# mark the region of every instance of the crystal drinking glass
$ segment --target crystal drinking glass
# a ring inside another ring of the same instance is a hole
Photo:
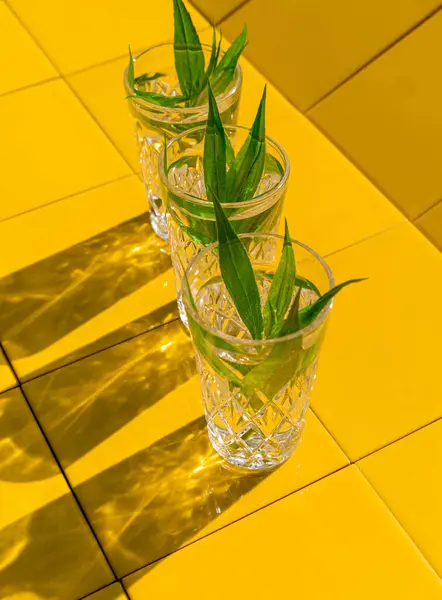
[[[313,323],[296,333],[273,339],[253,340],[245,327],[226,289],[221,274],[216,243],[202,251],[192,262],[186,272],[187,283],[183,287],[182,295],[194,347],[205,410],[209,438],[216,451],[231,464],[250,469],[263,469],[275,467],[285,461],[293,452],[300,441],[304,429],[305,417],[316,374],[318,359],[332,302],[326,306]],[[263,307],[282,252],[283,236],[245,234],[240,237],[247,249],[255,274]],[[322,295],[334,286],[331,270],[318,254],[303,244],[293,240],[298,275],[308,278]],[[300,307],[312,304],[319,296],[309,289],[301,289]],[[293,289],[293,298],[298,290]]]
[[[128,98],[129,109],[134,123],[135,136],[139,150],[141,169],[150,209],[150,217],[153,229],[162,239],[167,239],[167,227],[165,207],[158,178],[158,158],[165,141],[180,133],[189,129],[206,123],[208,115],[208,106],[207,102],[199,106],[185,107],[163,107],[140,98]],[[162,76],[145,84],[145,90],[173,97],[181,93],[174,65],[174,50],[173,43],[164,43],[147,49],[134,59],[136,74],[160,72]],[[222,121],[226,124],[235,124],[240,100],[242,77],[241,67],[237,65],[234,79],[224,93],[216,98]],[[127,68],[124,73],[124,84],[127,95],[131,95],[135,91],[129,86]],[[202,45],[207,66],[210,57],[211,46]]]
[[[167,143],[167,156],[161,155],[159,163],[160,177],[165,190],[163,195],[167,197],[169,238],[180,316],[183,322],[187,326],[186,314],[181,298],[182,278],[190,262],[202,249],[216,241],[216,224],[213,203],[207,200],[204,182],[203,161],[205,126],[201,126],[178,135]],[[290,168],[288,157],[282,148],[270,138],[266,138],[266,157],[264,169],[259,186],[253,198],[242,202],[235,202],[233,197],[223,204],[223,208],[237,233],[260,232],[264,233],[277,231],[283,210],[284,199],[287,187]],[[235,152],[239,150],[249,134],[248,128],[237,126],[226,126],[225,130]]]

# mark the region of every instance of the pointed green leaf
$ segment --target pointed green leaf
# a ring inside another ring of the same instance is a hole
[[[295,284],[298,288],[299,287],[313,291],[319,298],[322,295],[314,283],[308,279],[299,275],[296,276]]]
[[[259,408],[259,395],[264,394],[267,399],[272,399],[295,375],[302,362],[302,335],[291,340],[276,342],[267,358],[250,371],[243,379],[242,386],[245,393],[249,395],[250,402],[255,411]],[[301,288],[299,288],[291,307],[285,323],[280,333],[281,337],[287,335],[292,327],[299,327],[299,307]]]
[[[321,312],[328,304],[331,300],[340,290],[349,285],[355,283],[366,280],[364,278],[355,279],[349,280],[336,286],[327,292],[311,305],[303,308],[300,312],[300,328],[304,328],[311,324],[319,315]]]
[[[236,67],[240,56],[244,49],[247,43],[247,28],[245,25],[243,30],[240,34],[234,41],[230,47],[225,53],[215,70],[211,82],[213,89],[215,95],[220,95],[225,91],[230,83],[234,80]]]
[[[204,178],[207,196],[209,200],[214,201],[210,191],[213,190],[220,202],[225,202],[226,194],[226,138],[216,102],[216,101],[209,83],[208,88],[209,107],[204,146],[203,164],[204,170]]]
[[[249,134],[238,154],[235,163],[235,168],[231,175],[227,177],[227,193],[229,197],[235,199],[232,201],[244,201],[253,198],[262,176],[264,168],[266,155],[265,128],[266,87],[265,87],[255,119]]]
[[[173,107],[178,105],[182,103],[188,99],[183,96],[165,96],[165,95],[152,92],[147,92],[135,89],[134,94],[127,96],[127,98],[147,100],[147,101],[160,106],[165,107]]]
[[[130,45],[129,46],[129,62],[127,71],[128,75],[128,84],[130,89],[134,89],[135,76],[134,73],[134,63]]]
[[[285,219],[285,232],[284,243],[281,257],[270,288],[264,310],[264,333],[265,337],[273,337],[275,326],[284,319],[293,297],[293,293],[296,281],[296,266],[294,254],[288,226],[287,219]]]
[[[199,37],[193,24],[190,16],[186,8],[181,0],[173,0],[174,4],[174,45],[175,67],[183,95],[191,98],[199,93],[204,75],[204,56]]]
[[[135,78],[134,82],[137,86],[138,85],[144,84],[150,81],[152,81],[165,76],[165,73],[156,72],[150,75],[146,73],[143,74]]]
[[[221,272],[225,285],[242,320],[249,331],[253,339],[261,339],[263,326],[259,292],[254,273],[247,251],[236,234],[225,214],[214,190],[211,190],[215,210],[219,247],[219,259]]]

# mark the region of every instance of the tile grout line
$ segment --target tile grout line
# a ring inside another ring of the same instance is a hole
[[[21,92],[26,90],[35,88],[41,85],[44,85],[52,82],[61,79],[61,75],[57,75],[37,82],[7,91],[0,94],[0,99],[8,96],[13,94],[17,92]]]
[[[86,111],[89,116],[112,146],[123,161],[130,170],[131,174],[136,174],[134,170],[116,145],[98,122],[94,115],[89,110],[83,101],[78,95],[62,73],[52,59],[47,53],[33,33],[28,28],[16,12],[10,5],[8,1],[7,4],[8,7],[31,38],[59,75],[61,79],[65,84],[80,104]]]
[[[380,494],[365,475],[357,464],[353,465],[358,469],[358,471],[376,495],[388,511],[393,519],[400,528],[404,533],[423,560],[429,567],[440,581],[440,576],[433,565],[420,548],[408,531],[402,524],[390,508],[388,504],[384,500]]]
[[[20,385],[26,385],[29,383],[63,369],[67,367],[97,355],[103,352],[111,349],[142,336],[146,335],[153,331],[171,324],[179,320],[179,317],[175,317],[169,321],[156,325],[142,332],[133,335],[127,338],[120,340],[102,348],[61,365],[24,380],[18,380]]]
[[[116,573],[101,544],[98,537],[87,516],[85,510],[80,502],[78,497],[63,467],[50,442],[42,425],[38,419],[36,414],[26,394],[10,359],[2,344],[1,347],[7,362],[14,375],[19,383],[18,388],[19,388],[35,422],[56,464],[59,469],[61,474],[67,485],[69,491],[72,495],[88,528],[91,532],[96,543],[104,558],[115,581],[119,580]]]
[[[397,38],[391,42],[364,63],[330,90],[324,94],[304,111],[307,113],[312,110],[347,83],[389,51],[395,46],[403,41],[416,30],[422,26],[440,11],[442,7],[438,6],[412,26]]]
[[[63,201],[71,199],[84,193],[87,193],[118,182],[138,175],[135,173],[131,173],[122,176],[115,179],[104,182],[88,188],[86,188],[63,197],[50,201],[45,204],[40,205],[21,212],[2,219],[0,219],[0,224],[7,222],[14,219],[53,205]]]
[[[262,511],[279,502],[299,493],[307,488],[352,466],[353,465],[346,465],[339,467],[328,473],[280,497],[232,521],[215,530],[208,533],[199,538],[181,546],[178,548],[153,561],[135,569],[120,577],[120,581],[139,572],[149,566],[155,565],[170,556],[185,549],[234,525],[253,515]]]
[[[412,219],[412,223],[415,224],[416,224],[417,220],[418,220],[424,216],[429,212],[440,204],[442,203],[442,199],[439,199],[433,204],[429,207],[425,209],[422,213],[418,214],[415,218]]]

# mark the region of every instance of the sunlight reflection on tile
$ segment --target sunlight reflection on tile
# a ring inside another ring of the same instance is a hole
[[[157,238],[150,226],[146,212],[138,213],[146,207],[142,184],[133,177],[0,224],[0,251],[5,257],[0,273],[0,332],[2,342],[20,376],[25,379],[54,368],[147,330],[176,317],[175,293],[167,244]],[[129,208],[123,207],[127,197]],[[110,205],[110,214],[103,215]]]
[[[0,396],[0,599],[25,598],[48,600],[56,598],[74,599],[112,581],[111,573],[53,457],[19,389],[15,389]]]
[[[291,460],[275,472],[260,474],[231,469],[213,451],[207,438],[199,382],[196,376],[190,340],[179,322],[174,322],[25,384],[26,393],[76,491],[92,525],[118,574],[122,575],[157,559],[202,536],[252,512],[285,495],[345,465],[345,457],[313,414],[308,415],[305,439]]]

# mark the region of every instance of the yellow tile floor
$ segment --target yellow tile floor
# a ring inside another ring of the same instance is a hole
[[[442,256],[322,134],[269,84],[268,93],[268,132],[288,151],[293,168],[285,208],[294,235],[327,257],[339,280],[356,275],[370,279],[335,304],[303,441],[291,459],[274,473],[250,474],[228,468],[209,446],[190,343],[178,321],[168,248],[151,231],[121,80],[128,42],[138,49],[172,37],[170,3],[151,0],[79,2],[68,0],[0,0],[0,45],[3,56],[14,55],[0,66],[0,199],[0,600],[99,600],[252,597],[297,597],[307,600],[442,600],[442,547],[442,385],[439,371],[442,328],[437,299],[442,291]],[[245,60],[240,123],[250,124],[266,79]],[[192,8],[197,27],[203,32],[209,24]]]

